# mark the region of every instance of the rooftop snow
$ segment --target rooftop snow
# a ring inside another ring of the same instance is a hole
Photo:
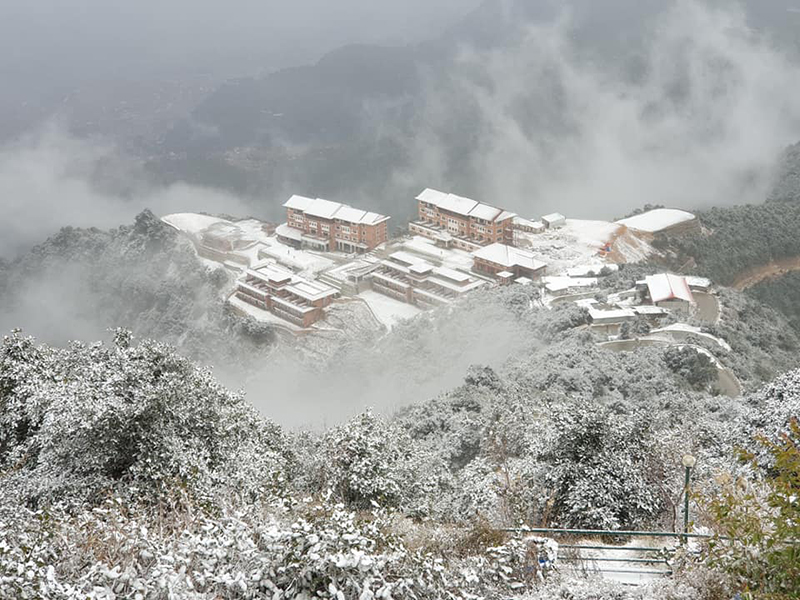
[[[469,212],[469,216],[489,221],[494,220],[502,211],[500,209],[484,204],[479,203]]]
[[[478,250],[472,253],[474,257],[509,268],[517,266],[533,270],[537,270],[546,267],[545,263],[536,259],[534,255],[527,251],[509,246],[499,243],[493,243]]]
[[[451,280],[460,283],[464,283],[470,280],[470,278],[467,274],[463,273],[444,267],[438,267],[434,269],[436,274],[440,276]]]
[[[689,302],[694,302],[691,291],[684,277],[671,274],[664,273],[660,274],[647,276],[645,280],[652,302],[655,303],[667,300],[677,299]]]
[[[287,208],[304,211],[315,201],[311,198],[298,195],[293,195],[283,206]]]
[[[175,228],[186,233],[193,234],[197,234],[211,226],[220,223],[231,223],[230,221],[212,216],[194,213],[177,213],[164,216],[161,220]]]
[[[597,285],[597,279],[588,277],[578,278],[563,276],[548,276],[543,278],[546,289],[551,292],[556,292],[574,288],[591,287]]]
[[[359,209],[343,204],[319,198],[312,199],[297,195],[293,195],[283,206],[304,212],[311,216],[327,219],[339,219],[350,223],[375,225],[390,218],[380,214]]]
[[[637,215],[617,221],[620,224],[636,230],[653,233],[660,231],[681,223],[693,220],[696,218],[693,214],[682,210],[661,208],[653,210]]]
[[[417,200],[435,205],[439,208],[451,212],[464,216],[472,217],[489,221],[501,221],[514,216],[514,214],[487,204],[481,203],[471,199],[452,194],[445,193],[431,188],[427,188],[416,197]]]
[[[343,205],[339,203],[326,200],[325,199],[317,198],[305,209],[305,213],[309,215],[327,219],[332,219],[339,210],[343,208]]]
[[[636,317],[636,313],[632,310],[625,308],[621,309],[601,310],[602,309],[589,308],[588,311],[590,316],[593,321],[607,319],[632,319]]]
[[[276,234],[281,237],[283,237],[297,241],[302,241],[302,237],[303,233],[301,230],[291,227],[286,222],[277,226],[276,230]]]
[[[541,220],[547,223],[550,223],[567,220],[565,216],[559,213],[552,213],[541,217]]]

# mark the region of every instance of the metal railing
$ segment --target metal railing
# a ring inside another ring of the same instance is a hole
[[[675,553],[675,548],[667,546],[627,546],[599,543],[579,543],[574,540],[564,543],[559,543],[559,551],[558,562],[574,563],[577,568],[582,565],[592,565],[592,569],[603,574],[651,576],[669,576],[674,572],[670,561]],[[689,538],[706,539],[713,537],[706,534],[652,531],[575,529],[555,528],[506,528],[502,531],[518,534],[541,534],[549,537],[562,536],[580,537],[589,542],[587,538],[610,537],[649,538],[666,538],[673,539],[677,542],[686,542]],[[652,568],[633,568],[632,565],[652,566]],[[612,553],[626,553],[622,556],[613,556]],[[562,555],[561,549],[571,551]],[[591,552],[598,555],[591,555],[586,553]],[[624,568],[630,564],[632,568]],[[633,552],[637,555],[627,555]]]

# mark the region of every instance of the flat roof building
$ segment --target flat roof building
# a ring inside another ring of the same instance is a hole
[[[372,284],[372,289],[390,297],[425,308],[446,304],[459,297],[484,285],[485,282],[465,273],[445,267],[435,266],[421,258],[404,251],[398,251],[393,253],[368,275]]]
[[[330,305],[339,292],[334,288],[321,283],[303,278],[274,264],[267,264],[255,269],[248,269],[243,278],[237,281],[236,297],[257,307],[270,312],[298,326],[306,328],[324,317],[324,308]]]

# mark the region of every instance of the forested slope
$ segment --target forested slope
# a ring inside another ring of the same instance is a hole
[[[209,269],[199,261],[189,241],[146,210],[137,217],[134,224],[110,230],[65,228],[15,261],[0,265],[0,329],[21,328],[43,339],[59,344],[71,339],[93,339],[105,336],[106,329],[124,325],[140,337],[153,337],[176,346],[186,353],[205,362],[214,357],[225,357],[233,364],[251,349],[267,347],[273,336],[268,327],[229,313],[223,302],[223,292],[231,283],[231,277],[223,268]]]

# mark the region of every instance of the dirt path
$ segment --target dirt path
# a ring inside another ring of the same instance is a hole
[[[759,283],[763,280],[783,275],[790,272],[800,270],[800,256],[773,261],[764,265],[746,270],[737,277],[732,286],[736,290],[742,291]]]

